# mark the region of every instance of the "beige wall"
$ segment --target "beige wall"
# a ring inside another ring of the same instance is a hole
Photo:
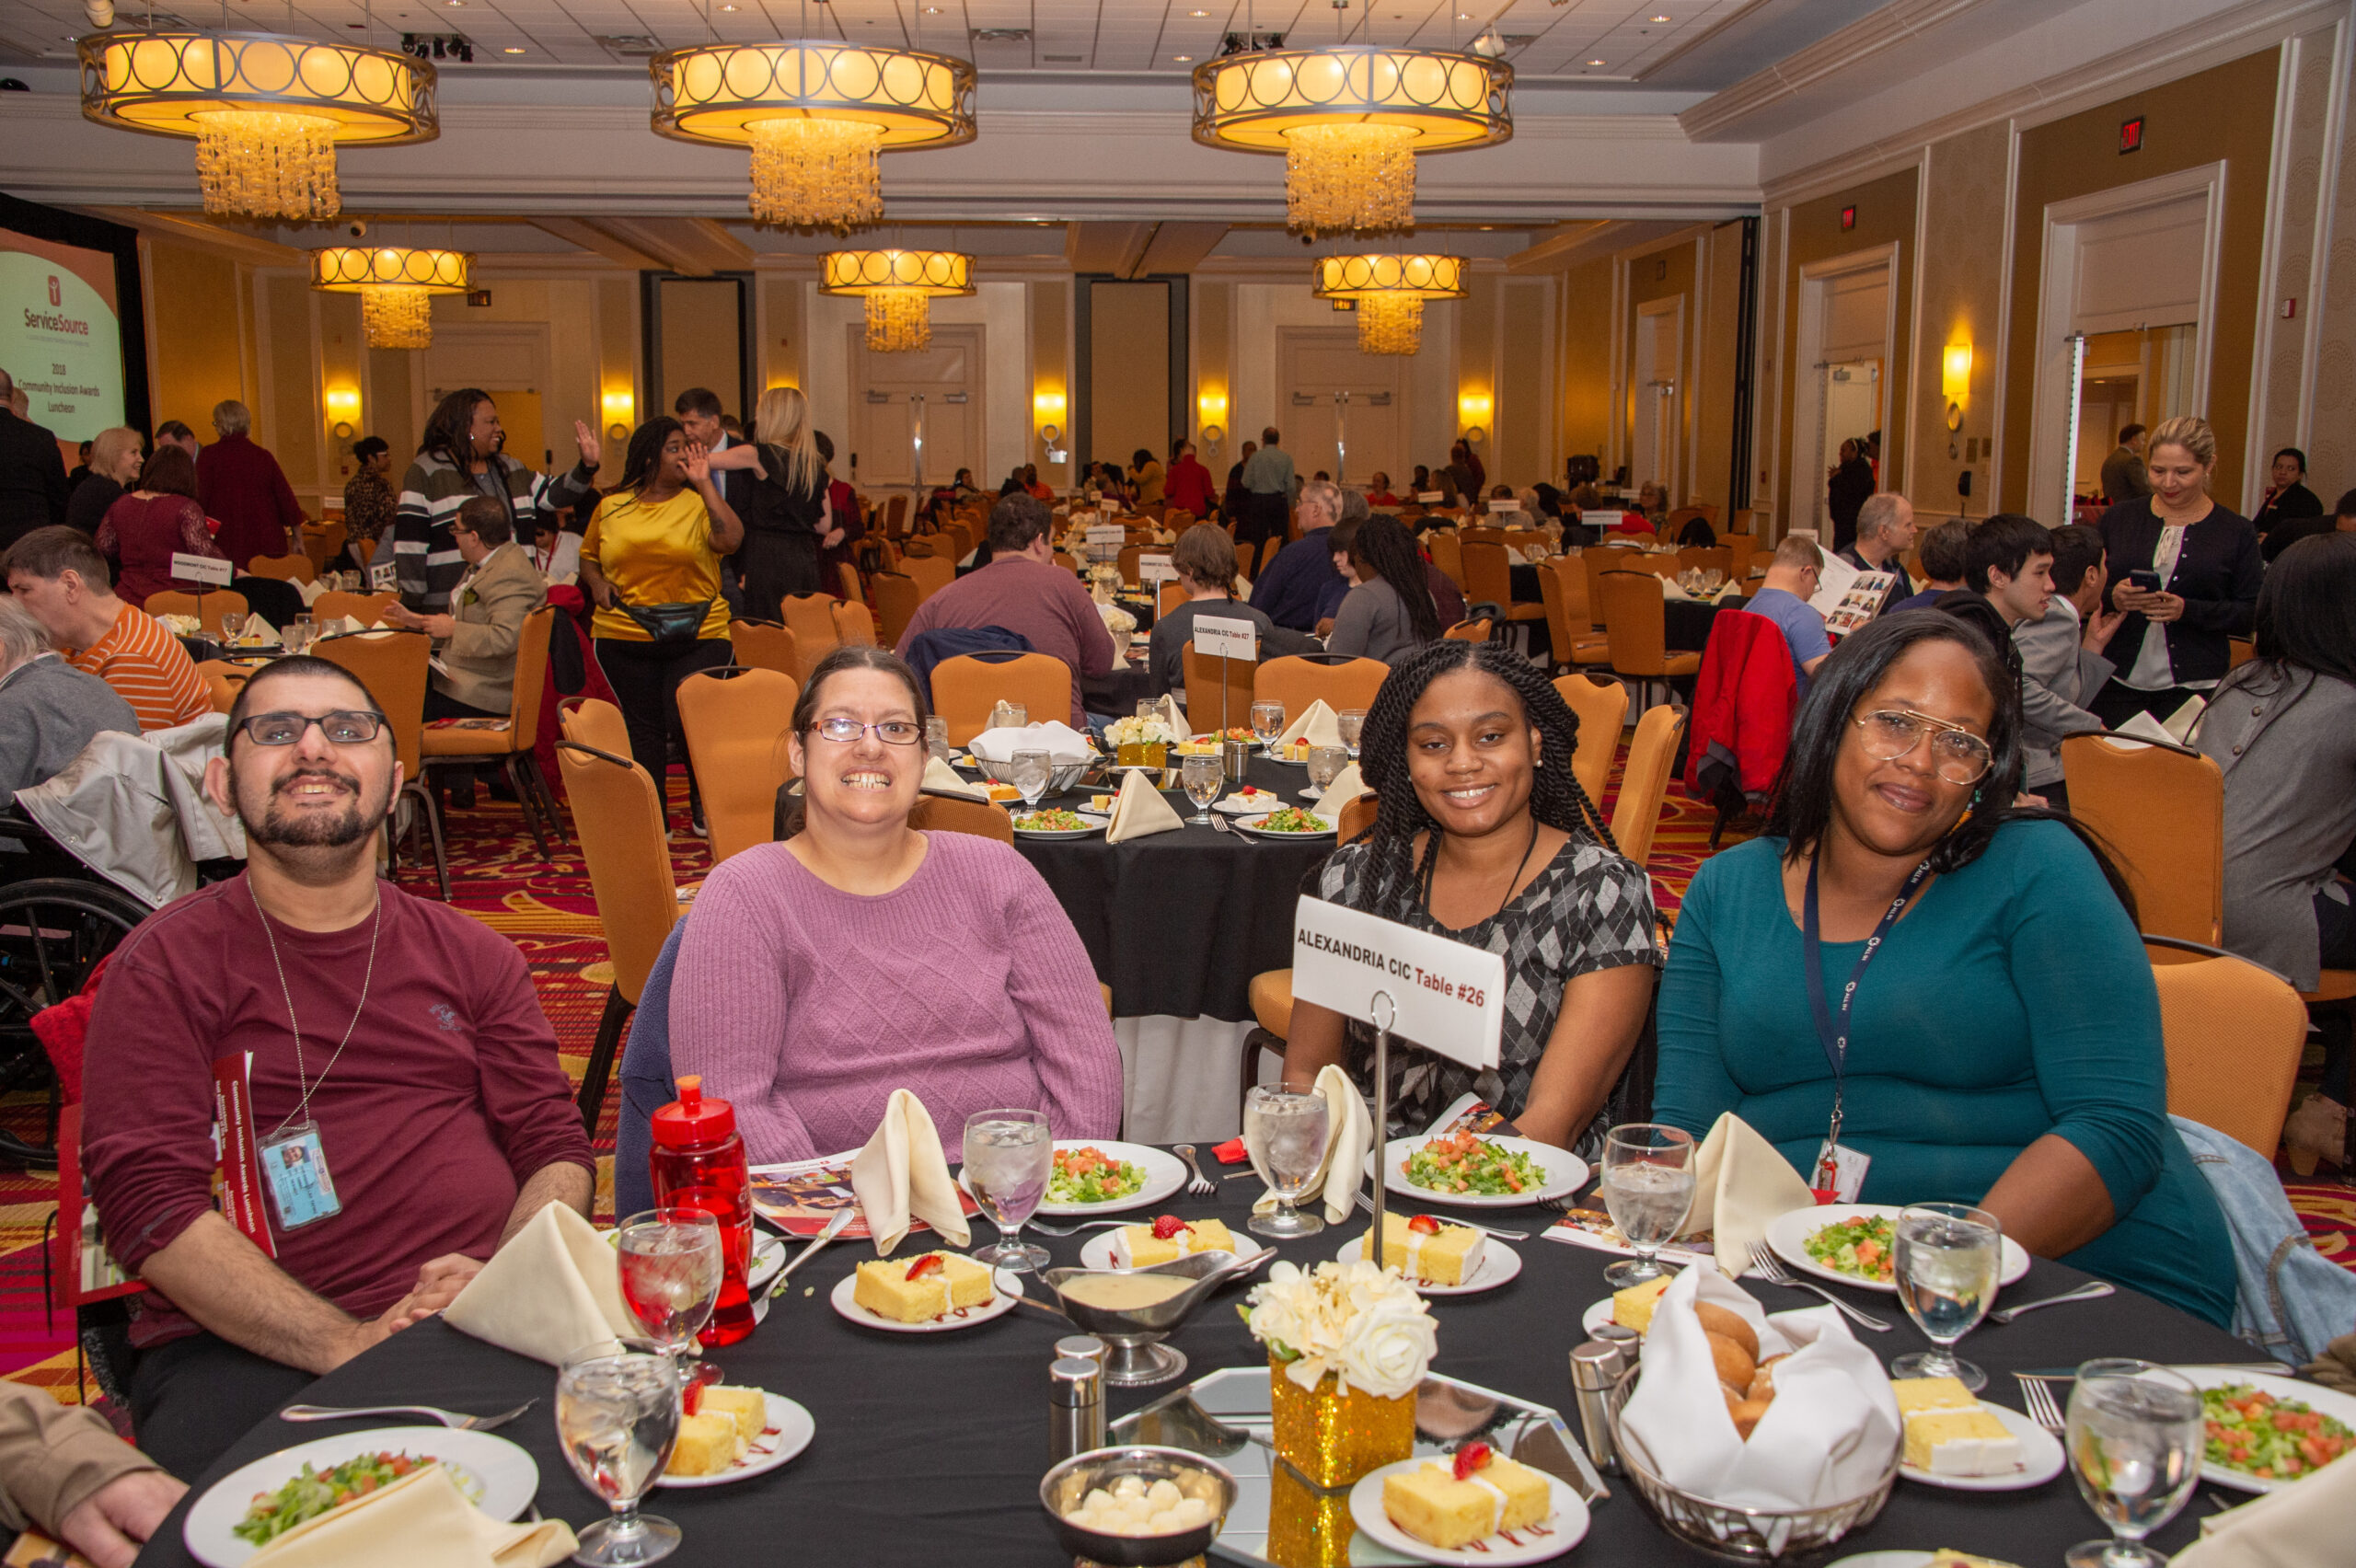
[[[1919,515],[1927,520],[1944,516],[1985,517],[1994,512],[1989,481],[1997,409],[1996,391],[2004,359],[2002,332],[2005,186],[2011,140],[2009,126],[1995,123],[1934,144],[1930,150],[1923,226],[1923,247],[1918,268],[1923,348],[1911,370],[1913,414],[1906,490]],[[1960,401],[1961,427],[1951,436],[1945,423],[1947,399],[1942,392],[1945,349],[1968,342],[1974,350],[1969,393]],[[1973,475],[1973,495],[1958,497],[1958,478],[1968,468]]]
[[[227,398],[254,401],[244,369],[253,358],[250,310],[246,287],[248,269],[217,253],[163,241],[143,241],[151,374],[151,405],[156,424],[176,419],[188,424],[203,440],[211,439],[210,412],[215,403]]]
[[[1613,262],[1607,258],[1600,258],[1562,273],[1561,342],[1559,388],[1560,450],[1565,455],[1594,455],[1608,476],[1613,464],[1613,340],[1612,327]]]
[[[1169,431],[1175,421],[1170,404],[1170,328],[1175,283],[1097,281],[1090,283],[1091,329],[1091,409],[1090,450],[1074,452],[1075,460],[1113,462],[1126,468],[1135,451],[1145,448],[1159,456],[1166,453]]]

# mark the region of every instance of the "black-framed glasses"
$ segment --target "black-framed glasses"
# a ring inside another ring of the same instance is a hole
[[[1877,760],[1896,760],[1911,754],[1929,735],[1934,773],[1945,781],[1959,785],[1977,782],[1992,766],[1992,752],[1985,740],[1950,722],[1909,710],[1875,710],[1853,720],[1862,732],[1866,754]]]
[[[329,742],[339,746],[364,744],[375,739],[387,722],[384,715],[371,710],[335,710],[317,717],[288,711],[249,715],[237,726],[256,744],[266,746],[286,746],[297,744],[311,726],[317,725]]]
[[[910,720],[895,720],[868,724],[847,717],[836,716],[822,720],[811,727],[813,731],[829,742],[844,744],[855,744],[872,730],[883,744],[895,745],[913,745],[924,740],[925,732],[922,723]]]

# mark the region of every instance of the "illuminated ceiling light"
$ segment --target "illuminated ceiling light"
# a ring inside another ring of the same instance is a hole
[[[876,155],[912,146],[946,147],[975,140],[975,68],[965,61],[925,52],[816,40],[744,44],[709,44],[673,51],[650,62],[655,93],[653,129],[676,140],[752,146],[751,211],[757,223],[841,231],[880,220],[883,210]]]
[[[525,52],[525,48],[516,46],[507,46],[503,48],[502,52],[512,55],[519,55]]]
[[[1173,57],[1174,62],[1179,63],[1191,63],[1193,57],[1190,55],[1182,54]]]
[[[1340,44],[1322,49],[1242,52],[1203,63],[1194,71],[1193,139],[1207,145],[1287,156],[1288,225],[1295,233],[1382,232],[1412,226],[1415,155],[1497,144],[1513,135],[1507,95],[1514,77],[1511,65],[1469,53]]]
[[[1589,59],[1586,63],[1592,67],[1600,67],[1608,63],[1604,59]]]
[[[831,251],[821,257],[821,294],[859,296],[865,299],[866,347],[876,352],[916,352],[930,347],[930,299],[974,294],[971,256],[956,252],[897,249]]]
[[[370,348],[422,349],[432,343],[431,295],[467,293],[472,258],[467,253],[444,249],[381,246],[371,248],[330,248],[313,252],[311,287],[321,292],[359,294],[366,340]]]
[[[1419,350],[1424,301],[1465,297],[1467,263],[1464,258],[1432,254],[1374,254],[1323,257],[1313,264],[1312,285],[1315,295],[1336,303],[1352,302],[1357,306],[1359,352],[1370,354],[1412,355]]]
[[[335,149],[340,142],[400,146],[438,136],[434,67],[408,56],[355,43],[322,43],[268,34],[156,31],[94,35],[79,42],[83,117],[95,122],[148,133],[194,139],[205,212],[210,215],[317,221],[335,217],[341,211]]]

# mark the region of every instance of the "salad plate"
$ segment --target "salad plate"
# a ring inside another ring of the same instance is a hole
[[[1485,1137],[1461,1133],[1438,1137],[1416,1136],[1392,1140],[1382,1152],[1382,1174],[1387,1190],[1421,1200],[1470,1207],[1511,1207],[1569,1195],[1584,1186],[1589,1174],[1588,1164],[1567,1150],[1516,1136]],[[1369,1156],[1369,1171],[1372,1174],[1374,1157]]]
[[[1079,839],[1102,831],[1107,819],[1091,819],[1078,813],[1059,808],[1024,809],[1013,814],[1013,830],[1018,837],[1045,840]],[[1029,825],[1043,822],[1053,825]]]
[[[2339,1457],[2324,1462],[2344,1462],[2356,1447],[2356,1396],[2293,1378],[2217,1367],[2184,1366],[2172,1368],[2202,1390],[2204,1414],[2212,1429],[2201,1468],[2202,1480],[2243,1492],[2269,1493],[2295,1483],[2304,1476],[2260,1476],[2253,1472],[2279,1455],[2288,1455],[2312,1474],[2313,1459],[2336,1448]],[[2232,1438],[2246,1434],[2249,1458],[2241,1461],[2229,1458]],[[2273,1422],[2278,1410],[2294,1419],[2288,1432]],[[2303,1443],[2312,1438],[2327,1446],[2314,1454],[2304,1450]],[[2226,1390],[2247,1390],[2229,1403]],[[2248,1396],[2261,1396],[2265,1403],[2253,1407]]]
[[[1046,1196],[1035,1212],[1046,1216],[1098,1216],[1125,1212],[1159,1204],[1183,1187],[1189,1174],[1176,1156],[1149,1146],[1108,1140],[1059,1140],[1053,1146],[1057,1157]]]
[[[528,1450],[497,1435],[456,1429],[410,1425],[338,1434],[281,1450],[233,1471],[195,1500],[183,1521],[183,1540],[191,1554],[212,1568],[241,1568],[263,1545],[236,1533],[258,1495],[280,1493],[299,1476],[305,1465],[319,1473],[380,1453],[438,1459],[451,1470],[461,1492],[491,1518],[511,1521],[526,1510],[539,1487],[539,1471]]]
[[[1818,1205],[1787,1213],[1769,1223],[1764,1239],[1782,1261],[1815,1277],[1854,1287],[1896,1295],[1890,1251],[1900,1205]],[[2000,1285],[2010,1286],[2025,1276],[2031,1266],[2028,1253],[2009,1236],[2001,1239]],[[1862,1244],[1870,1244],[1873,1273],[1863,1272],[1867,1265],[1857,1262],[1855,1250]]]
[[[1285,807],[1258,816],[1239,817],[1234,824],[1236,831],[1260,838],[1297,840],[1332,836],[1338,830],[1338,822],[1301,808]],[[1318,825],[1279,826],[1273,824],[1287,823],[1312,823]]]

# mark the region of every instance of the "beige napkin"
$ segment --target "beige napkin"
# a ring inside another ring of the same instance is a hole
[[[561,1519],[509,1524],[490,1518],[467,1500],[446,1469],[435,1465],[418,1470],[373,1493],[297,1526],[257,1551],[248,1561],[267,1568],[549,1568],[571,1558],[579,1546],[572,1529]],[[416,1446],[421,1452],[432,1451],[431,1428],[420,1428]]]
[[[354,617],[347,615],[341,617],[333,624],[333,629],[345,634],[355,634],[369,629]]]
[[[1314,809],[1318,814],[1333,821],[1338,822],[1342,807],[1368,791],[1358,764],[1349,763],[1316,802]]]
[[[2332,1464],[2294,1484],[2202,1521],[2202,1538],[2171,1560],[2177,1568],[2307,1568],[2348,1560],[2348,1522],[2356,1516],[2356,1464],[2344,1460]]]
[[[1184,738],[1192,732],[1172,695],[1165,693],[1154,706],[1153,714],[1166,725],[1172,734]]]
[[[619,1336],[639,1336],[646,1332],[621,1296],[617,1249],[569,1205],[551,1200],[493,1256],[442,1314],[449,1325],[500,1347],[554,1365],[579,1348]]]
[[[1659,578],[1665,600],[1681,602],[1692,602],[1693,598],[1682,586],[1672,579],[1666,576]]]
[[[1728,1275],[1739,1278],[1750,1266],[1750,1248],[1763,1239],[1769,1223],[1784,1213],[1813,1206],[1816,1199],[1806,1182],[1773,1146],[1732,1113],[1723,1113],[1697,1152],[1695,1200],[1682,1234],[1712,1231],[1717,1265]]]
[[[904,1089],[892,1091],[879,1129],[851,1160],[851,1183],[880,1257],[889,1257],[907,1233],[911,1216],[928,1221],[949,1243],[961,1248],[969,1244],[971,1233],[954,1182],[950,1176],[937,1127],[918,1097]]]
[[[927,790],[958,795],[976,800],[988,800],[987,792],[982,786],[964,780],[941,757],[929,755],[920,782],[920,788]]]
[[[1106,831],[1106,842],[1114,844],[1184,827],[1184,822],[1149,780],[1147,770],[1134,769],[1126,774],[1111,812]]]
[[[1327,1222],[1339,1225],[1348,1219],[1365,1178],[1366,1157],[1373,1143],[1372,1121],[1365,1101],[1353,1082],[1339,1066],[1330,1065],[1320,1071],[1313,1090],[1328,1101],[1329,1130],[1325,1154],[1310,1192],[1322,1193]],[[1271,1213],[1277,1205],[1273,1194],[1265,1194],[1254,1203],[1254,1213]],[[1253,1164],[1265,1183],[1266,1176],[1255,1158]]]
[[[1314,700],[1285,731],[1276,744],[1277,748],[1288,747],[1296,740],[1307,739],[1312,746],[1330,746],[1341,744],[1336,714],[1322,698]]]
[[[280,644],[283,640],[280,634],[260,613],[250,613],[241,636],[241,640],[251,640],[259,645]]]

